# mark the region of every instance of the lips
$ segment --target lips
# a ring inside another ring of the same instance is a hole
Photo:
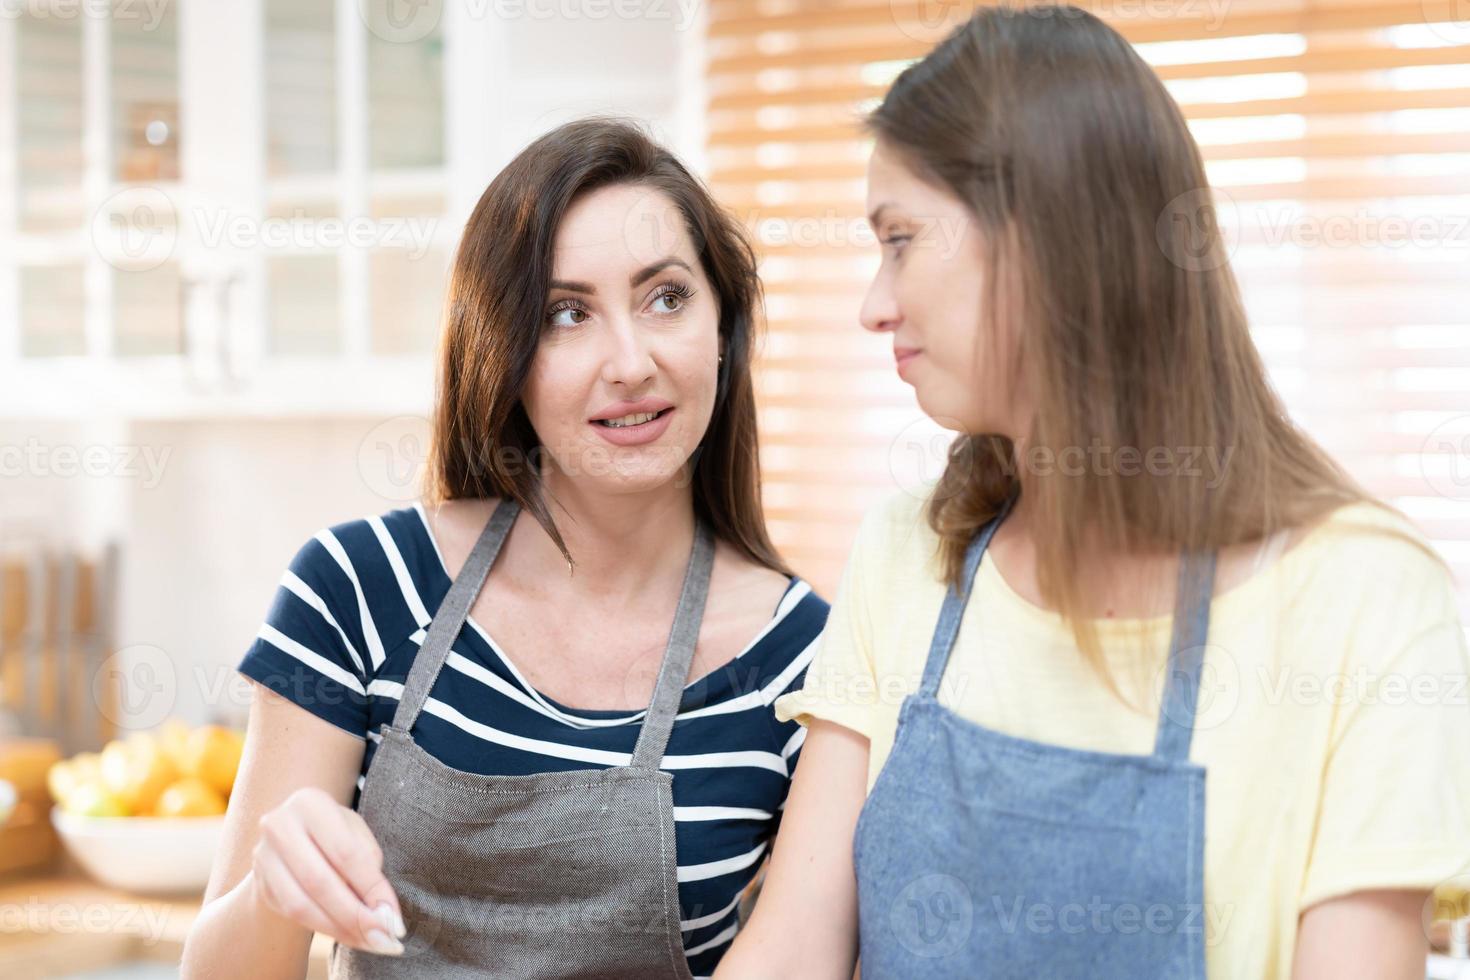
[[[660,438],[668,428],[675,409],[671,408],[660,412],[656,418],[640,424],[621,427],[609,427],[598,421],[589,421],[588,425],[606,442],[620,447],[637,446],[653,442]]]
[[[657,413],[673,407],[673,403],[657,398],[647,397],[633,401],[621,401],[605,406],[589,419],[590,423],[604,420],[621,418],[629,415]]]
[[[896,369],[900,376],[906,380],[905,371],[922,352],[919,348],[895,347],[894,352]]]
[[[606,424],[617,418],[625,418],[628,416],[620,416],[607,419],[593,420],[592,424],[610,428],[636,428],[640,426],[647,425],[659,419],[671,409],[665,409],[657,412],[646,412],[628,413],[634,416],[648,416],[644,421],[613,426]]]

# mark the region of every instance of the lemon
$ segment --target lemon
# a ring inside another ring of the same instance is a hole
[[[187,768],[186,747],[191,728],[178,717],[170,717],[159,726],[155,732],[160,748],[179,772],[185,772]]]
[[[100,780],[101,776],[100,767],[100,754],[96,752],[83,752],[72,757],[69,762],[79,781]]]
[[[188,817],[217,815],[225,812],[225,800],[217,790],[203,780],[196,777],[185,777],[175,781],[163,790],[154,809],[154,814],[161,817]]]
[[[100,762],[102,783],[131,813],[142,814],[152,810],[164,788],[179,777],[177,771],[154,738],[149,733],[135,733],[122,740],[113,740],[103,747]]]
[[[51,796],[55,803],[65,809],[68,797],[80,786],[89,782],[101,784],[100,767],[100,756],[96,753],[89,752],[79,754],[71,758],[54,763],[47,771],[46,783]]]
[[[78,784],[74,767],[69,759],[54,763],[47,771],[47,786],[53,800],[59,805],[64,805],[67,798],[76,788]]]
[[[67,812],[81,816],[96,817],[119,817],[128,816],[129,812],[125,804],[98,782],[86,782],[75,787],[67,796],[63,809]]]
[[[221,725],[203,725],[190,732],[184,751],[184,773],[197,777],[226,797],[232,790],[243,749],[243,736],[239,732]]]

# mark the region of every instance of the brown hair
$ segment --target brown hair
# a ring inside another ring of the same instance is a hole
[[[755,255],[741,226],[717,205],[704,185],[633,122],[613,117],[590,117],[562,125],[533,141],[490,182],[469,218],[454,259],[445,305],[445,326],[438,346],[438,374],[424,497],[431,506],[453,498],[503,497],[516,500],[537,519],[570,564],[573,560],[543,498],[544,488],[538,465],[525,465],[545,453],[520,402],[543,331],[555,235],[562,217],[578,196],[615,184],[640,184],[668,195],[682,214],[705,273],[717,297],[722,352],[715,406],[705,435],[684,466],[692,469],[695,514],[709,522],[717,534],[758,565],[792,574],[769,539],[761,502],[755,403],[750,371],[760,290]]]
[[[957,438],[925,513],[937,536],[946,584],[959,584],[967,543],[1013,493],[1024,492],[1032,513],[1039,590],[1072,626],[1078,645],[1112,687],[1076,572],[1085,541],[1112,554],[1208,550],[1262,538],[1281,528],[1309,525],[1343,504],[1364,501],[1404,516],[1363,489],[1293,422],[1270,385],[1253,340],[1215,216],[1201,156],[1182,115],[1160,80],[1122,36],[1091,14],[1071,5],[981,8],[920,61],[906,68],[862,125],[921,178],[965,201],[983,230],[988,293],[981,333],[994,343],[1002,307],[1016,341],[1007,376],[1025,382],[1035,414],[1022,451],[1071,447],[1227,447],[1230,453],[1218,486],[1173,473],[1120,476],[1083,467],[1081,476],[1055,480],[1029,472],[1009,435],[967,434]],[[1440,559],[1409,534],[1398,534]]]

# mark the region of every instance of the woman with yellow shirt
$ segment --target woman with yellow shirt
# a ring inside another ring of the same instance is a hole
[[[828,978],[888,978],[1422,978],[1425,964],[1424,901],[1436,883],[1470,871],[1470,662],[1448,570],[1408,519],[1361,488],[1289,420],[1259,360],[1211,212],[1204,166],[1184,120],[1159,79],[1116,32],[1078,8],[984,8],[899,79],[872,115],[867,204],[884,254],[860,315],[867,330],[892,336],[898,370],[927,414],[958,434],[941,478],[922,492],[897,491],[865,517],[803,687],[775,701],[776,716],[809,729],[761,897],[715,977]]]

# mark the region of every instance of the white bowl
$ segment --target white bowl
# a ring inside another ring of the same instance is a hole
[[[105,884],[131,891],[154,893],[202,892],[207,883],[223,830],[224,815],[197,817],[81,817],[53,806],[50,819],[71,855],[88,874]]]

